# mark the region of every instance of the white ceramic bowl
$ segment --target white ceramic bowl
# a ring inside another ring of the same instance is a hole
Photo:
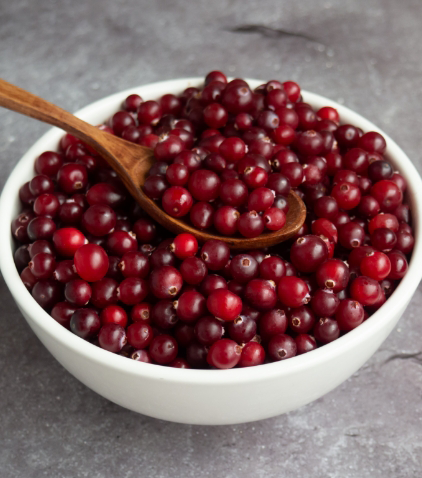
[[[364,118],[341,105],[315,94],[303,92],[303,99],[317,108],[328,105],[337,108],[343,123],[351,123],[367,131],[379,131],[387,140],[387,156],[408,181],[408,199],[411,204],[416,243],[408,272],[385,305],[360,326],[339,339],[312,352],[283,361],[249,368],[226,370],[196,370],[171,368],[137,362],[108,352],[83,340],[61,326],[36,303],[19,278],[13,259],[13,242],[9,225],[20,209],[18,188],[33,176],[34,159],[43,151],[56,149],[63,132],[55,127],[32,146],[15,167],[4,187],[0,202],[0,266],[5,280],[19,308],[36,335],[57,360],[72,374],[91,389],[119,405],[143,414],[171,421],[194,424],[232,424],[268,418],[293,410],[318,398],[335,388],[349,377],[367,361],[391,332],[406,308],[422,276],[422,243],[420,239],[422,211],[422,182],[416,170],[404,152],[384,133]],[[77,115],[92,124],[104,122],[117,110],[126,96],[131,93],[138,93],[145,99],[155,99],[167,92],[179,93],[188,86],[198,86],[202,80],[195,78],[160,82],[120,92],[94,103],[79,111]],[[253,88],[262,82],[250,79],[250,84]]]

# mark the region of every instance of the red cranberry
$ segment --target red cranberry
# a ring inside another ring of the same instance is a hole
[[[361,304],[355,300],[349,299],[343,299],[340,303],[337,309],[336,314],[336,319],[340,330],[344,331],[348,331],[353,329],[362,323],[364,319],[364,310]]]
[[[178,346],[176,341],[173,337],[169,335],[163,334],[164,335],[159,335],[153,338],[150,344],[149,349],[149,353],[153,361],[163,365],[172,362],[176,358],[178,351]]]
[[[241,355],[242,350],[240,346],[234,341],[230,339],[220,339],[213,344],[210,348],[207,355],[207,361],[210,365],[219,369],[227,369],[235,367],[239,363]]]
[[[162,206],[166,213],[174,217],[182,217],[189,213],[193,203],[192,197],[189,191],[183,187],[177,186],[173,186],[164,191],[162,198]]]
[[[319,237],[314,235],[306,235],[308,236],[303,236],[296,240],[291,249],[290,254],[290,260],[296,268],[302,272],[307,273],[315,272],[318,268],[328,257],[328,251],[327,246],[323,240]]]
[[[135,277],[130,277],[123,280],[119,285],[117,289],[117,293],[119,298],[124,304],[129,305],[134,305],[143,301],[147,297],[149,290],[148,282],[144,279],[142,279]]]
[[[268,353],[270,357],[274,361],[278,361],[287,359],[296,355],[297,351],[296,343],[294,339],[288,335],[284,334],[279,334],[272,337],[268,345]]]
[[[68,282],[65,287],[64,294],[67,301],[77,306],[83,306],[87,304],[91,298],[92,292],[90,285],[85,281],[80,279],[76,279]]]
[[[301,354],[309,352],[317,348],[317,344],[315,340],[311,335],[305,334],[301,334],[297,336],[296,335],[295,340],[297,348],[297,355],[301,355]]]
[[[186,233],[182,233],[175,237],[169,249],[174,253],[177,258],[182,260],[195,255],[198,249],[198,244],[196,238],[192,234]]]
[[[289,315],[289,326],[292,331],[298,334],[307,333],[312,330],[315,323],[315,317],[313,311],[309,307],[305,306],[301,306],[301,307],[290,310]]]
[[[359,302],[364,306],[369,306],[375,304],[379,296],[381,289],[379,283],[375,280],[369,277],[363,276],[355,278],[350,287],[350,292],[351,298]]]
[[[109,323],[102,326],[99,332],[98,337],[98,342],[101,348],[102,348],[113,353],[119,353],[127,342],[126,332],[124,327],[113,323]]]
[[[70,320],[70,328],[73,333],[86,340],[94,337],[99,332],[101,325],[100,319],[97,313],[94,309],[88,308],[82,308],[75,311]]]
[[[102,247],[94,244],[87,244],[82,246],[75,252],[74,259],[75,267],[78,274],[85,280],[89,282],[94,282],[103,278],[107,273],[109,265],[108,256]]]
[[[100,317],[102,325],[110,323],[116,324],[121,326],[126,327],[128,320],[127,315],[125,311],[122,307],[115,305],[109,305],[101,311]]]
[[[127,329],[127,340],[129,344],[133,347],[137,349],[143,349],[147,347],[151,342],[153,338],[153,332],[151,327],[147,324],[143,322],[137,322],[130,325]]]
[[[150,322],[151,312],[151,306],[149,303],[143,302],[142,303],[136,304],[133,306],[130,312],[130,316],[133,322],[144,322],[148,323]]]
[[[177,296],[182,288],[183,282],[182,276],[178,270],[171,266],[163,266],[153,270],[150,275],[149,282],[152,293],[159,299],[171,299]]]
[[[277,300],[277,296],[275,284],[271,281],[263,279],[253,279],[247,283],[244,293],[244,297],[248,304],[255,309],[264,311],[268,310],[272,308],[276,305]]]
[[[65,301],[59,302],[55,304],[51,311],[51,316],[60,324],[66,328],[70,330],[70,321],[72,316],[77,309],[77,307]]]
[[[48,279],[52,276],[56,266],[56,262],[53,255],[46,253],[41,252],[34,255],[29,262],[28,266],[32,274],[38,279]]]
[[[206,301],[204,296],[198,292],[194,290],[190,290],[185,292],[180,296],[178,300],[176,309],[178,317],[182,320],[189,323],[197,320],[206,313]]]
[[[288,307],[292,307],[296,308],[301,306],[309,302],[310,298],[308,285],[301,279],[297,277],[293,276],[286,276],[281,278],[278,284],[277,290],[279,299],[282,303]]]
[[[328,318],[322,318],[315,324],[314,331],[313,330],[316,340],[324,344],[331,342],[335,340],[339,337],[340,333],[338,322],[336,320]]]
[[[397,280],[403,278],[406,273],[408,268],[408,264],[405,256],[401,251],[393,250],[387,254],[391,265],[391,269],[390,273],[387,278]]]
[[[332,290],[326,289],[318,289],[313,295],[310,304],[313,311],[318,317],[330,317],[334,316],[340,301],[336,294]]]
[[[326,288],[331,290],[336,293],[346,288],[349,281],[350,274],[349,269],[345,263],[339,259],[330,259],[325,262],[319,266],[316,272],[316,278],[318,285],[322,288]]]
[[[112,232],[108,235],[106,244],[108,250],[112,255],[121,256],[128,252],[135,251],[137,250],[138,246],[136,239],[134,238],[132,234],[122,230]]]
[[[56,230],[52,237],[55,248],[59,254],[65,257],[73,257],[76,251],[86,243],[86,239],[84,235],[76,228],[69,227]]]
[[[238,317],[241,312],[242,306],[242,302],[239,297],[228,290],[224,289],[217,289],[211,293],[208,297],[207,302],[207,307],[211,314],[222,320],[227,321],[231,321]]]

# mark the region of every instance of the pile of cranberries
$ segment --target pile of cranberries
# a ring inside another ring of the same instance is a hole
[[[140,361],[182,368],[226,368],[251,366],[286,359],[330,342],[358,326],[384,303],[406,272],[414,243],[408,204],[402,202],[407,183],[383,156],[387,144],[378,132],[364,132],[351,124],[341,124],[337,110],[327,106],[316,111],[301,101],[300,87],[294,82],[271,81],[252,91],[244,80],[228,81],[220,71],[207,74],[204,89],[188,88],[179,96],[168,94],[155,101],[144,101],[137,95],[130,95],[103,129],[128,140],[153,147],[158,161],[151,169],[144,191],[177,218],[189,214],[190,222],[198,229],[214,228],[223,235],[239,233],[249,238],[283,226],[288,206],[286,197],[292,187],[307,204],[307,220],[295,238],[268,249],[233,253],[223,241],[211,240],[199,245],[194,236],[186,233],[173,237],[147,216],[129,195],[115,173],[94,150],[68,133],[60,140],[60,152],[46,151],[35,160],[36,176],[20,188],[19,196],[24,208],[12,224],[12,233],[18,244],[14,258],[22,280],[36,301],[58,322],[78,336],[109,351]]]

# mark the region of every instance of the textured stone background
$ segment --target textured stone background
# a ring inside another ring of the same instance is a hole
[[[111,0],[0,0],[0,76],[73,111],[112,92],[157,80],[200,75],[217,68],[235,76],[297,80],[305,88],[344,103],[369,118],[397,140],[422,172],[421,129],[422,44],[420,38],[422,7],[420,0],[355,0],[344,1],[246,0],[219,1]],[[0,464],[2,477],[128,477],[193,477],[204,476],[235,477],[414,478],[422,476],[422,337],[420,313],[422,289],[418,290],[398,327],[371,360],[347,382],[320,400],[287,415],[251,424],[215,427],[177,425],[134,414],[101,398],[71,377],[43,348],[20,315],[3,281],[0,279]],[[2,186],[17,160],[48,127],[6,111],[0,111],[0,182]],[[252,24],[261,27],[254,33],[234,32],[239,27]],[[306,36],[286,36],[276,30],[286,30]]]

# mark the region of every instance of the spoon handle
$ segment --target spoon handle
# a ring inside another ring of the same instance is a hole
[[[72,134],[96,149],[101,153],[102,147],[102,139],[106,133],[80,119],[59,107],[47,101],[0,78],[0,106],[10,110],[14,111],[60,128]]]

